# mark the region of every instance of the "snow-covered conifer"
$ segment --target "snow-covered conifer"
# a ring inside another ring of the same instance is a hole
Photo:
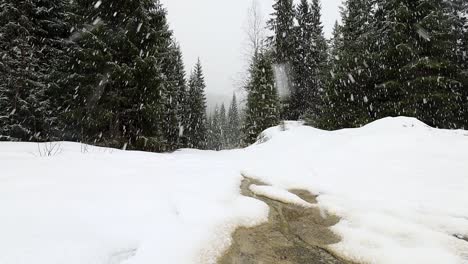
[[[243,128],[245,137],[245,143],[249,144],[254,143],[261,132],[268,128],[279,124],[279,119],[280,109],[278,93],[274,81],[274,74],[272,66],[272,60],[269,54],[259,53],[254,58],[251,70],[251,79],[247,89],[248,93],[246,111],[246,116],[244,126]]]

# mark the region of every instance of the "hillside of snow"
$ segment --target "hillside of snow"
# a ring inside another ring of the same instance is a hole
[[[270,184],[272,188],[261,188],[256,190],[295,201],[283,191],[294,188],[306,189],[318,195],[319,206],[329,212],[341,216],[341,221],[331,229],[342,237],[342,241],[332,247],[335,253],[357,262],[370,263],[468,263],[468,131],[454,131],[434,129],[412,118],[399,117],[380,120],[361,128],[328,132],[292,123],[265,131],[260,142],[245,149],[219,152],[209,151],[183,150],[170,154],[159,154],[114,150],[64,142],[53,144],[15,143],[0,143],[0,264],[74,264],[213,263],[230,246],[231,234],[237,226],[254,226],[267,220],[268,206],[260,201],[242,196],[239,187],[244,175]],[[46,153],[53,147],[50,157]]]

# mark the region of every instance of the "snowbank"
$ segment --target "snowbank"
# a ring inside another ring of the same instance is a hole
[[[267,219],[268,207],[259,201],[241,196],[238,189],[241,179],[236,151],[223,153],[192,151],[185,151],[167,155],[123,151],[81,146],[80,144],[59,143],[60,151],[53,157],[39,157],[39,149],[44,149],[45,145],[22,143],[0,143],[0,264],[45,264],[162,263],[213,263],[213,259],[229,246],[231,232],[239,225],[251,226]]]
[[[278,126],[269,128],[262,132],[258,137],[257,142],[253,145],[261,144],[266,142],[275,136],[285,131],[298,127],[303,126],[304,122],[292,121],[284,121]]]
[[[333,247],[336,253],[359,262],[374,263],[468,263],[468,242],[456,237],[468,237],[468,132],[441,130],[430,128],[416,119],[400,117],[380,120],[359,129],[348,129],[331,132],[320,132],[315,129],[306,127],[297,127],[273,137],[265,144],[259,145],[249,153],[252,159],[259,157],[244,168],[244,173],[282,189],[303,188],[320,195],[318,199],[320,206],[342,217],[342,221],[332,229],[343,237],[343,241]]]
[[[468,237],[468,132],[433,129],[413,118],[387,118],[361,128],[327,132],[291,123],[285,129],[273,128],[265,132],[269,141],[240,150],[218,152],[186,150],[166,155],[105,149],[64,142],[58,144],[59,150],[50,156],[38,154],[54,146],[23,143],[0,143],[0,264],[81,264],[202,263],[214,263],[217,256],[230,245],[230,234],[238,225],[251,226],[267,220],[268,206],[257,200],[241,196],[239,188],[242,179],[241,172],[273,186],[256,189],[290,202],[301,202],[283,191],[291,189],[306,189],[318,195],[319,206],[342,217],[342,221],[332,229],[344,239],[331,247],[337,253],[357,261],[372,263],[468,263],[468,242],[462,239]]]

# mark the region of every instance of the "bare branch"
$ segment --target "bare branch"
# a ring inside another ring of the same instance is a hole
[[[55,156],[61,153],[62,151],[63,150],[60,142],[49,142],[45,143],[38,143],[38,152],[40,157],[50,157]]]
[[[239,91],[243,91],[247,84],[249,78],[249,74],[248,70],[252,62],[252,60],[256,52],[261,51],[264,47],[267,33],[266,28],[266,21],[261,8],[260,2],[257,0],[252,0],[250,7],[247,10],[247,14],[246,19],[244,23],[243,29],[245,34],[245,39],[244,39],[242,56],[244,59],[245,64],[244,67],[244,71],[240,72],[234,79],[234,84]]]
[[[252,0],[251,5],[247,11],[247,16],[246,23],[244,26],[244,31],[246,35],[246,55],[249,62],[255,53],[263,49],[266,36],[265,21],[263,13],[262,14],[260,3],[256,0]]]

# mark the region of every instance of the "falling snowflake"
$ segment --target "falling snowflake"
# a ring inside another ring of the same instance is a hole
[[[102,2],[101,0],[100,0],[96,2],[94,6],[95,9],[99,8],[101,6]]]

